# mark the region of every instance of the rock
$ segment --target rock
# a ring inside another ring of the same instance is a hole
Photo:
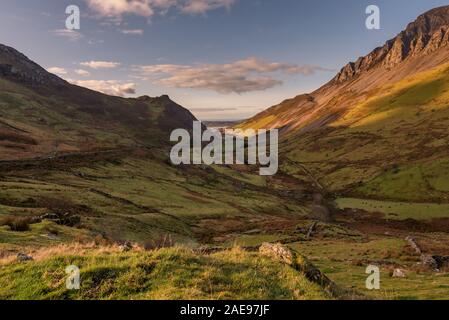
[[[422,250],[421,249],[414,238],[409,236],[405,239],[411,246],[415,251],[416,253],[421,255],[422,254]]]
[[[57,240],[58,238],[57,234],[51,233],[46,233],[48,234],[43,234],[42,236],[52,240]]]
[[[264,243],[260,246],[259,251],[262,255],[270,257],[283,262],[291,266],[295,265],[296,256],[293,251],[290,250],[286,247],[280,244],[276,244]]]
[[[287,247],[280,244],[263,243],[259,249],[259,253],[264,256],[280,261],[288,265],[304,275],[310,281],[319,285],[325,289],[330,295],[335,297],[344,295],[348,297],[348,299],[354,299],[357,297],[361,297],[358,292],[353,291],[349,292],[339,287],[316,267],[304,257]]]
[[[435,255],[437,256],[433,256],[434,260],[436,261],[438,265],[438,269],[444,268],[449,266],[449,256],[441,256]]]
[[[133,248],[133,247],[132,243],[128,242],[123,243],[120,247],[119,247],[122,252],[128,252],[132,250]]]
[[[439,265],[438,261],[434,258],[434,256],[428,254],[424,254],[422,255],[421,256],[421,261],[423,266],[430,268],[434,270],[438,270],[440,266]]]
[[[59,225],[73,227],[77,225],[81,222],[81,217],[77,215],[73,215],[69,213],[59,214],[51,213],[47,213],[37,218],[41,220],[46,220],[51,221]]]
[[[22,253],[18,253],[17,256],[17,260],[21,262],[32,261],[33,259],[34,258],[26,254]]]
[[[252,230],[248,230],[250,231],[243,232],[243,234],[248,235],[260,234],[264,231],[260,229],[254,229]]]
[[[449,257],[447,257],[436,255],[422,254],[421,259],[422,265],[433,270],[438,271],[442,268],[447,266],[449,263]]]
[[[394,278],[406,278],[406,274],[405,270],[401,269],[395,269],[392,276]]]
[[[306,239],[310,239],[314,232],[316,228],[318,223],[315,221],[310,227],[307,233],[306,238]]]
[[[389,68],[393,68],[408,58],[425,55],[435,51],[449,44],[449,7],[445,7],[437,8],[429,11],[419,17],[413,22],[408,25],[408,27],[394,38],[388,41],[381,47],[377,48],[368,55],[360,58],[355,62],[352,62],[343,67],[339,73],[333,80],[334,83],[341,83],[350,80],[364,72],[378,67]]]

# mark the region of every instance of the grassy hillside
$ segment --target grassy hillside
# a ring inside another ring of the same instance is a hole
[[[179,248],[165,249],[149,252],[118,253],[117,249],[109,248],[87,250],[65,247],[42,253],[38,261],[19,263],[10,262],[0,267],[0,299],[174,299],[326,299],[330,298],[323,288],[307,280],[306,277],[288,266],[255,253],[250,253],[237,249],[209,255],[196,254],[188,249]],[[77,265],[81,272],[81,290],[69,291],[65,286],[66,279],[65,268],[69,265]]]
[[[182,128],[191,129],[192,123],[195,119],[192,114],[165,96],[155,98],[145,97],[130,99],[109,96],[83,88],[65,84],[56,86],[46,85],[36,87],[7,78],[0,78],[0,160],[10,160],[53,156],[60,154],[122,148],[145,145],[151,147],[168,146],[170,133],[174,128]]]
[[[172,166],[168,157],[170,144],[169,137],[172,130],[180,128],[191,129],[195,118],[191,113],[165,96],[153,98],[147,96],[131,99],[110,96],[72,85],[51,74],[12,48],[0,45],[0,240],[2,247],[14,250],[24,246],[36,247],[53,245],[77,239],[103,238],[114,241],[134,241],[143,244],[168,235],[176,242],[199,244],[226,241],[234,232],[247,231],[270,223],[276,225],[302,218],[308,211],[304,195],[308,181],[301,185],[293,178],[294,183],[284,184],[284,176],[268,179],[262,178],[251,168],[188,166]],[[288,199],[285,192],[295,194],[294,199]]]
[[[171,235],[176,242],[210,243],[219,242],[233,234],[261,228],[267,225],[294,225],[297,220],[305,217],[309,211],[307,201],[307,181],[300,182],[290,179],[290,184],[285,184],[283,175],[275,178],[263,178],[247,168],[207,167],[178,167],[167,164],[165,159],[147,149],[137,149],[132,152],[128,151],[103,154],[87,155],[22,164],[18,162],[0,166],[0,222],[9,217],[30,219],[50,213],[79,217],[80,222],[73,226],[58,226],[57,230],[43,230],[38,223],[32,223],[29,230],[17,232],[6,226],[0,227],[0,242],[11,245],[27,244],[33,246],[57,244],[64,239],[104,237],[116,241],[135,241],[143,244],[163,235]],[[24,239],[33,240],[25,243]]]
[[[449,196],[444,177],[448,175],[447,148],[449,144],[449,136],[446,129],[449,124],[449,65],[445,64],[437,68],[402,80],[392,85],[387,85],[371,92],[370,97],[365,101],[354,106],[340,118],[320,130],[312,131],[288,138],[284,146],[284,151],[291,164],[298,162],[308,167],[330,191],[343,192],[353,196],[395,200],[424,202],[447,201]]]

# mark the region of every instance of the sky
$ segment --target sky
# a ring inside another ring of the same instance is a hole
[[[346,63],[366,54],[397,34],[419,15],[432,8],[449,4],[448,0],[196,0],[0,0],[0,43],[14,47],[48,70],[73,83],[109,94],[127,97],[168,95],[176,102],[192,111],[201,120],[236,120],[248,118],[263,110],[284,100],[316,89],[331,79]],[[364,24],[368,16],[365,11],[368,5],[377,5],[380,10],[380,30],[368,30]],[[78,6],[81,14],[79,30],[67,30],[66,25],[66,8],[70,5]]]

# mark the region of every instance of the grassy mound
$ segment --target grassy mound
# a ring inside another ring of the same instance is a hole
[[[210,255],[201,255],[184,248],[173,248],[147,252],[134,252],[122,253],[117,250],[91,250],[85,251],[74,248],[70,250],[60,249],[59,253],[53,248],[51,252],[37,254],[34,262],[9,262],[0,267],[0,299],[328,299],[329,297],[320,286],[309,281],[305,276],[286,265],[271,259],[263,257],[256,253],[249,253],[239,249],[234,249]],[[73,291],[65,289],[67,276],[65,270],[68,265],[77,265],[81,272],[81,289]]]

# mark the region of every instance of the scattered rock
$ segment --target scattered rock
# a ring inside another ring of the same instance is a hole
[[[18,253],[17,256],[17,260],[21,262],[32,261],[33,259],[34,258],[26,254],[22,253]]]
[[[80,223],[81,221],[81,217],[77,215],[74,215],[70,213],[59,214],[51,213],[47,213],[43,215],[35,218],[38,220],[44,220],[51,221],[59,225],[67,226],[70,227],[74,227]]]
[[[43,234],[42,236],[52,240],[56,240],[58,239],[58,235],[53,233],[46,233],[48,234]]]
[[[251,230],[244,232],[243,233],[243,234],[248,235],[250,235],[259,234],[263,232],[263,230],[259,229],[253,229],[255,230]]]
[[[413,22],[408,25],[406,29],[395,38],[390,40],[383,46],[377,48],[368,55],[346,65],[332,81],[335,83],[341,83],[350,80],[366,71],[380,66],[389,69],[395,67],[407,58],[416,57],[433,52],[447,45],[449,41],[449,29],[447,25],[446,19],[440,18],[447,16],[449,9],[446,7],[434,9],[420,16]]]
[[[120,247],[119,247],[122,252],[128,252],[132,250],[133,248],[133,247],[132,243],[128,242],[123,243]]]
[[[436,261],[438,265],[438,269],[444,268],[449,266],[449,256],[441,256],[435,255],[437,256],[433,256],[434,260]]]
[[[260,253],[265,256],[271,257],[275,259],[279,260],[291,266],[293,266],[296,262],[296,256],[293,251],[292,251],[286,247],[280,244],[276,244],[264,243],[260,246],[259,251]]]
[[[401,269],[395,269],[392,276],[394,278],[406,278],[406,274],[405,270]]]
[[[449,264],[449,256],[443,256],[427,254],[423,253],[423,251],[414,238],[409,236],[406,240],[420,257],[421,263],[424,267],[437,271],[446,266]]]
[[[447,266],[449,263],[449,256],[444,256],[434,255],[425,254],[421,255],[421,261],[422,265],[433,270],[438,271],[442,268]]]
[[[432,255],[426,254],[422,254],[421,257],[421,261],[423,266],[436,270],[439,268],[438,262],[436,261]]]
[[[408,242],[415,251],[416,253],[421,255],[422,254],[422,250],[421,249],[414,238],[410,236],[408,236],[405,240]]]
[[[316,227],[318,223],[315,221],[310,227],[306,236],[306,239],[310,239],[313,234],[315,231]]]
[[[339,287],[308,260],[298,253],[281,244],[263,243],[259,249],[260,254],[285,263],[304,275],[310,281],[319,285],[325,289],[327,293],[331,296],[347,299],[360,299],[365,298],[359,293],[353,290],[345,290]]]

